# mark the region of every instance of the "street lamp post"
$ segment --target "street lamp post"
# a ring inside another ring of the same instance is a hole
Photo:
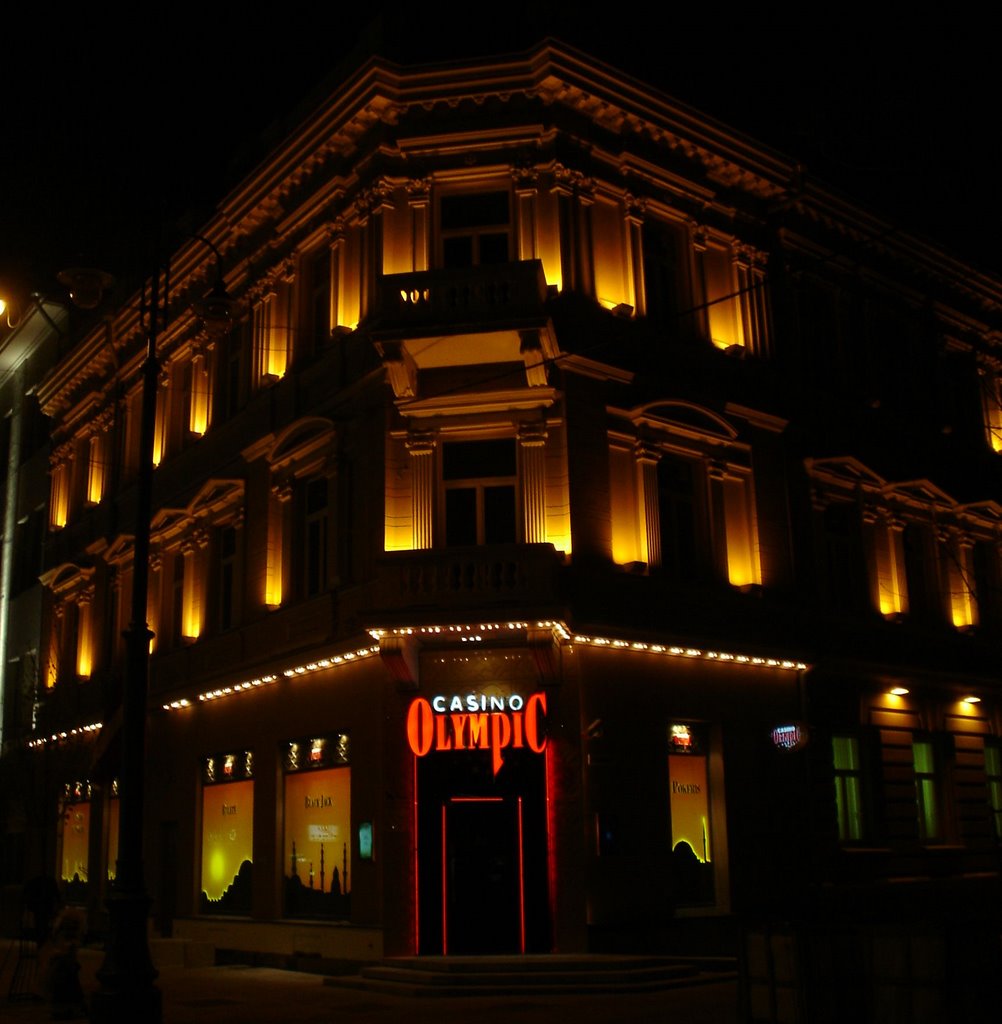
[[[126,647],[126,670],[122,695],[119,847],[116,874],[108,899],[109,931],[104,960],[97,974],[101,988],[92,997],[91,1020],[95,1022],[140,1022],[158,1024],[162,1018],[161,992],[154,983],[157,975],[149,950],[148,918],[151,901],[145,889],[142,858],[146,717],[151,632],[147,622],[147,609],[158,364],[156,348],[158,314],[166,320],[168,304],[168,274],[163,272],[162,298],[160,294],[161,272],[158,268],[152,280],[148,302],[144,283],[140,308],[146,332],[146,354],[142,372],[141,421],[134,542],[131,617],[125,635]]]
[[[96,975],[101,987],[92,997],[91,1020],[97,1024],[158,1024],[162,1019],[162,1001],[149,948],[148,921],[151,902],[145,887],[142,853],[144,826],[145,750],[151,631],[148,625],[149,556],[153,489],[153,462],[159,365],[157,355],[158,321],[166,329],[169,304],[169,262],[164,269],[157,268],[148,287],[143,283],[139,311],[146,335],[146,354],[142,369],[141,415],[130,624],[125,632],[126,660],[120,732],[121,758],[119,789],[119,847],[115,879],[108,897],[109,931],[104,960]],[[210,248],[216,260],[215,283],[209,296],[194,307],[201,329],[214,341],[230,331],[238,304],[227,295],[222,276],[222,260],[216,247],[204,236],[191,237]],[[71,272],[73,286],[90,295],[88,275],[100,275],[95,285],[99,298],[112,279],[99,271],[76,270]]]

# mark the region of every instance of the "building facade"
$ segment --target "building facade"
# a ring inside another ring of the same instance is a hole
[[[587,951],[743,951],[749,1014],[791,998],[814,1014],[877,1012],[890,999],[958,1000],[958,963],[998,960],[1002,721],[998,670],[1002,285],[804,180],[793,161],[557,43],[511,59],[412,69],[373,60],[346,80],[226,199],[202,230],[243,313],[227,337],[213,338],[192,308],[210,292],[218,265],[196,238],[170,255],[170,322],[160,335],[149,623],[153,635],[145,830],[147,875],[158,929],[230,949],[371,959],[386,955]],[[41,765],[32,784],[56,853],[46,865],[98,923],[117,848],[117,718],[130,594],[144,334],[135,295],[84,335],[37,390],[53,428],[37,719],[21,737]]]
[[[15,929],[20,882],[51,861],[55,836],[43,808],[34,802],[22,781],[36,773],[40,765],[24,742],[39,725],[40,668],[43,649],[40,624],[45,592],[40,583],[43,543],[47,530],[49,425],[39,406],[35,388],[60,357],[62,344],[69,336],[69,311],[64,304],[35,296],[20,308],[8,307],[0,315],[0,478],[2,482],[3,537],[0,553],[0,731],[3,771],[0,775],[0,804],[3,808],[4,829],[0,845],[0,877],[4,885],[0,925],[8,934]]]

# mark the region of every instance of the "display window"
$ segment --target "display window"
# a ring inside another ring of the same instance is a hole
[[[107,876],[108,880],[114,880],[117,872],[117,863],[119,847],[120,819],[119,781],[115,778],[112,782],[112,793],[108,808],[109,819],[108,830]]]
[[[708,730],[705,724],[689,723],[672,723],[669,729],[669,752],[668,759],[672,857],[677,905],[707,905],[714,902],[715,895],[708,764]]]
[[[352,866],[350,802],[351,780],[349,737],[343,733],[288,742],[284,752],[284,916],[341,920],[349,920]]]
[[[62,806],[62,835],[61,840],[62,852],[60,876],[65,885],[66,901],[72,903],[84,902],[86,896],[88,883],[91,806],[91,788],[89,782],[75,782],[64,787]]]
[[[254,803],[253,756],[249,750],[211,755],[203,761],[202,784],[202,848],[200,910],[204,914],[250,915],[253,877],[253,825]]]

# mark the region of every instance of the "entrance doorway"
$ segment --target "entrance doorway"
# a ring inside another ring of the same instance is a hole
[[[444,925],[443,948],[446,953],[485,954],[524,952],[524,877],[522,867],[523,856],[518,818],[522,807],[500,797],[454,797],[442,805],[443,825],[443,903]]]
[[[495,777],[488,751],[446,751],[422,757],[417,764],[418,802],[417,870],[418,876],[418,950],[424,955],[489,955],[546,952],[551,948],[549,919],[545,782],[545,757],[526,751],[510,751]]]

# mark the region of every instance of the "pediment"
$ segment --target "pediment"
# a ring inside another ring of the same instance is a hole
[[[704,407],[689,402],[678,400],[662,400],[642,406],[628,414],[629,418],[635,422],[644,422],[649,426],[669,429],[681,427],[699,434],[715,436],[730,441],[737,439],[738,431],[731,423],[718,414]]]
[[[925,479],[887,484],[884,490],[889,497],[896,497],[905,501],[925,507],[940,506],[954,510],[957,506],[957,502],[949,495],[930,481]]]
[[[853,486],[860,485],[881,490],[887,486],[887,481],[860,461],[850,456],[838,456],[819,459],[809,458],[805,460],[805,467],[809,476],[817,478],[823,477]]]
[[[315,457],[319,454],[327,454],[327,450],[333,447],[334,435],[334,425],[329,419],[318,417],[309,417],[298,421],[290,426],[278,436],[268,455],[268,460],[275,471],[308,458]]]

